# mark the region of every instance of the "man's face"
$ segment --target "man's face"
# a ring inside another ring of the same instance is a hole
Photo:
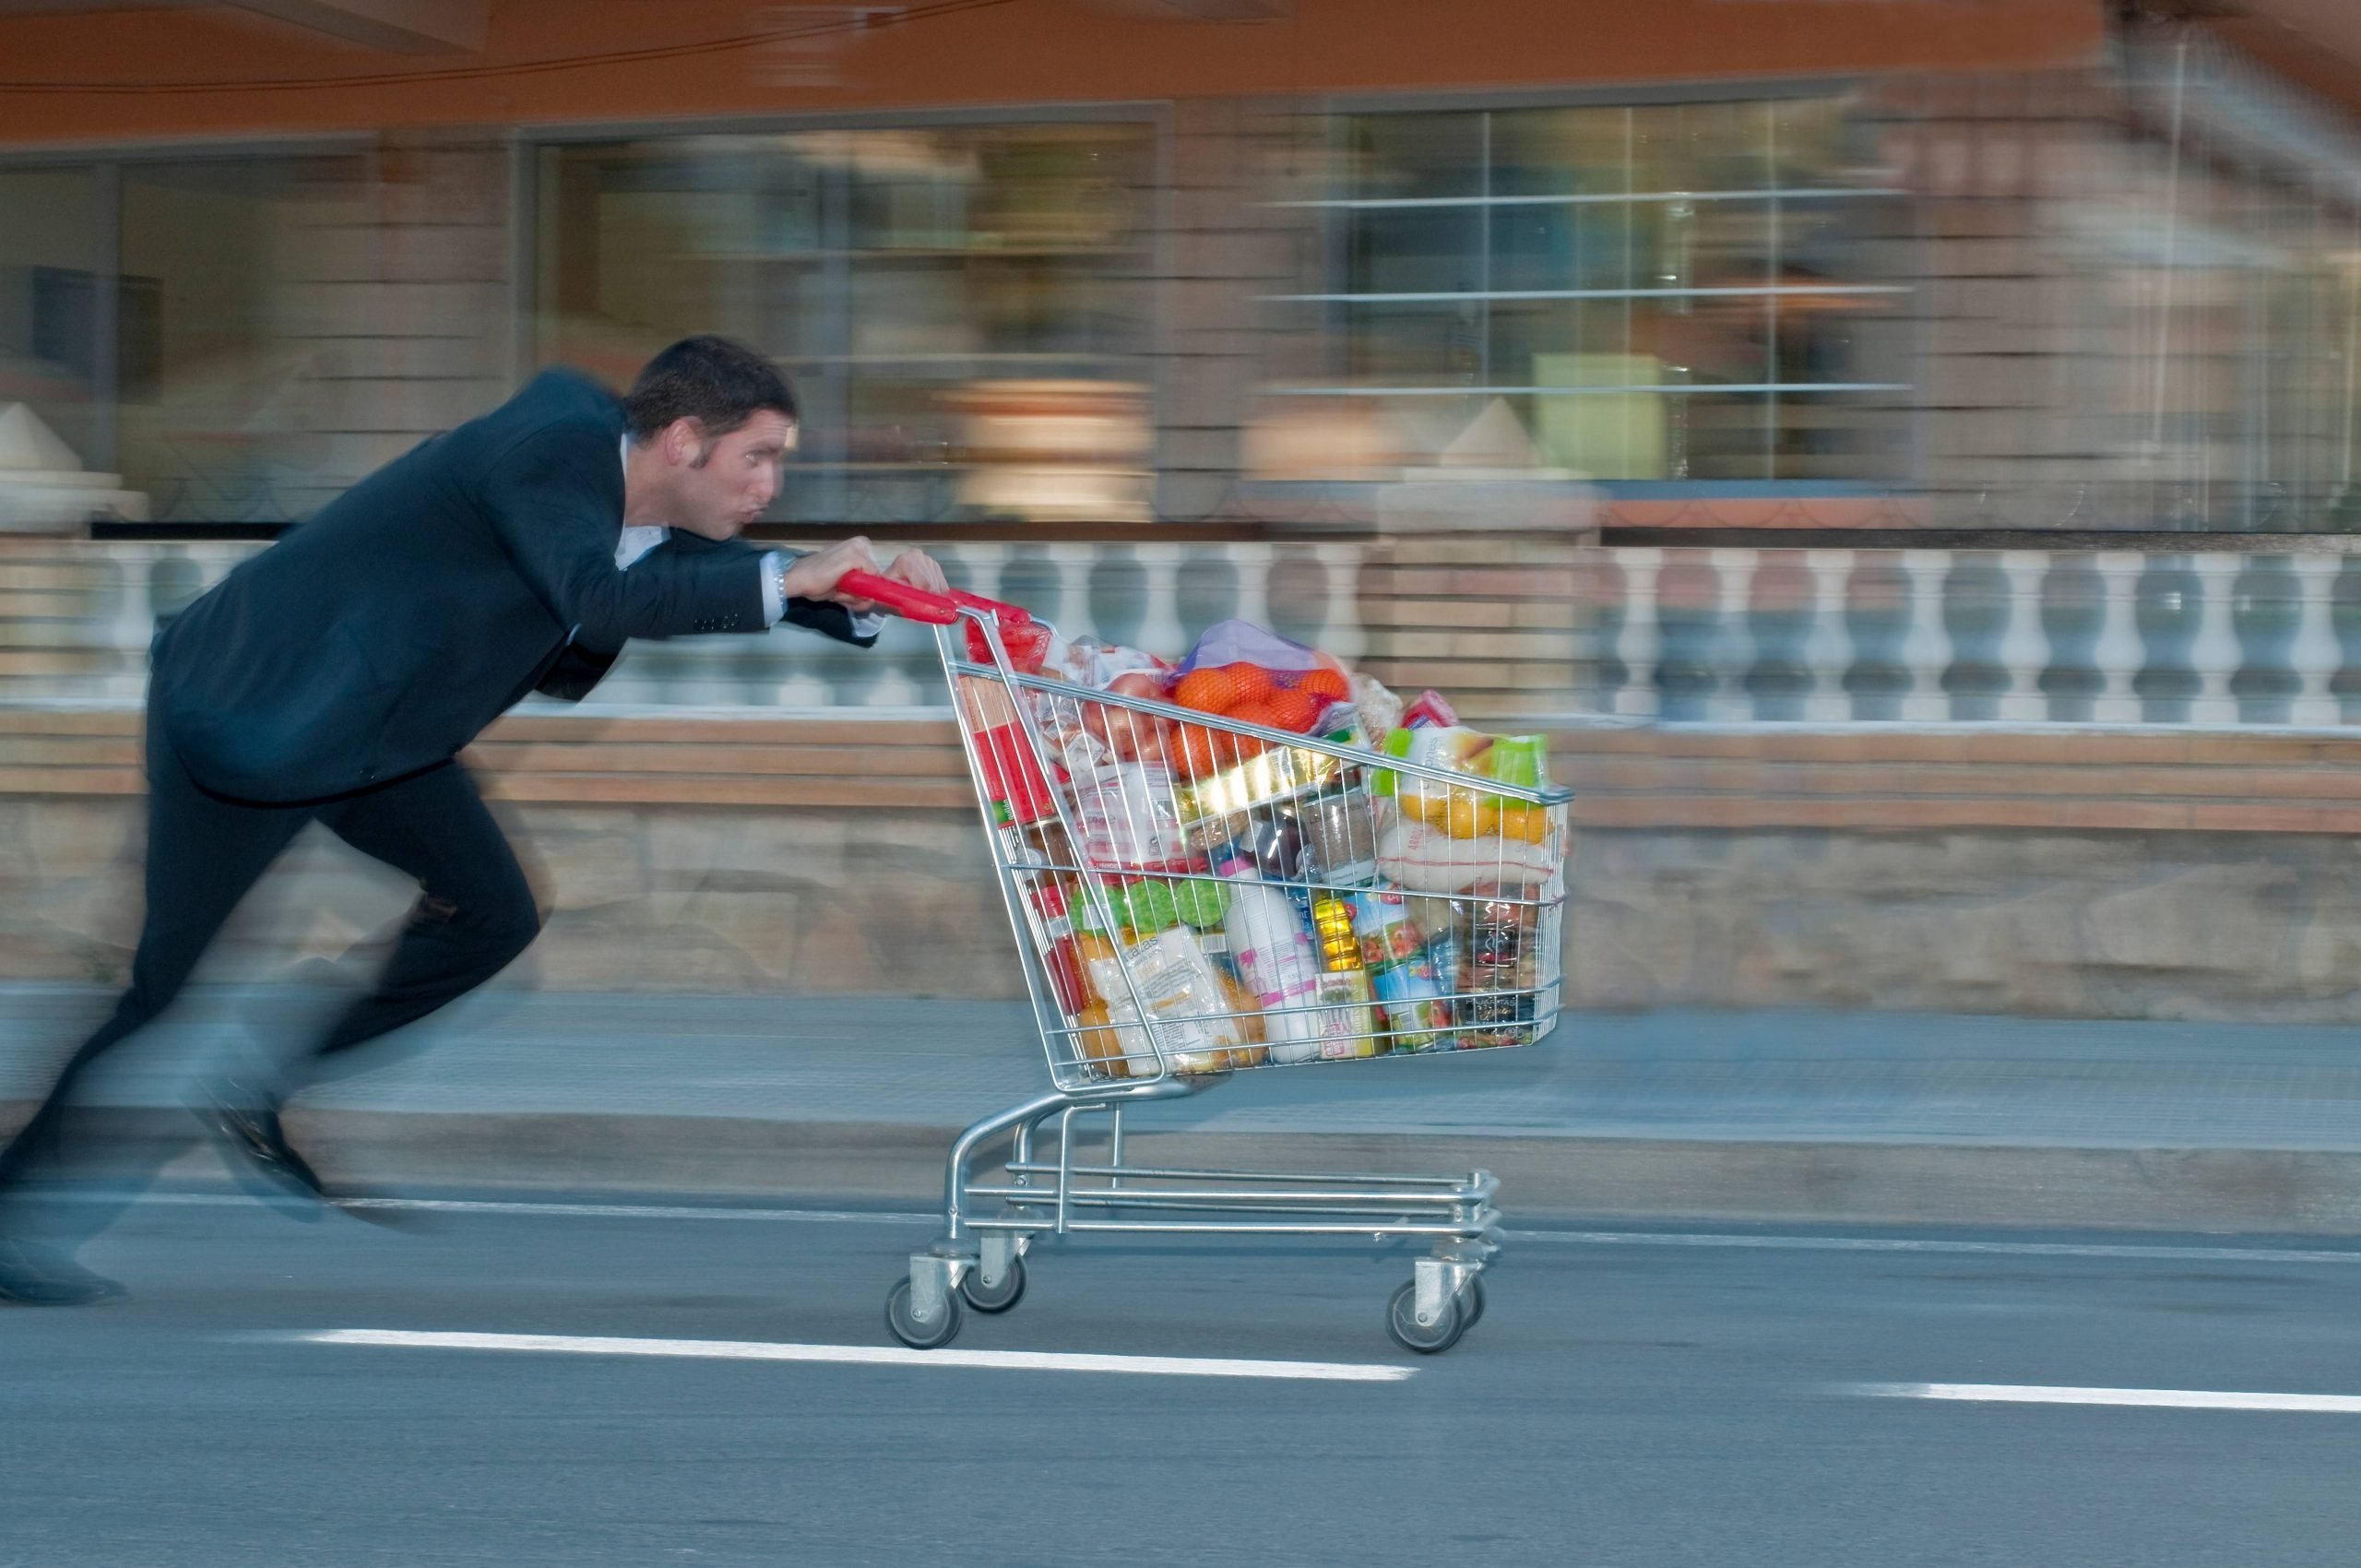
[[[718,438],[705,438],[689,421],[681,422],[681,460],[673,470],[677,490],[671,525],[709,539],[725,540],[734,537],[766,509],[777,493],[782,463],[796,448],[799,434],[794,423],[777,411],[760,410],[743,425]]]

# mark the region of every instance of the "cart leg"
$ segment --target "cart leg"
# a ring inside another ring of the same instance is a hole
[[[1460,1265],[1441,1260],[1429,1258],[1418,1260],[1414,1268],[1414,1314],[1420,1328],[1430,1328],[1442,1322],[1446,1312],[1452,1308],[1459,1285]]]
[[[978,1150],[1001,1134],[1035,1123],[1073,1103],[1062,1093],[1051,1092],[969,1126],[955,1142],[947,1161],[945,1190],[946,1241],[959,1241],[966,1232],[967,1182],[971,1165]]]
[[[949,1310],[951,1296],[966,1265],[966,1260],[922,1253],[911,1256],[911,1314],[918,1323],[932,1325]]]
[[[1003,1285],[1012,1272],[1021,1249],[1021,1238],[1014,1233],[994,1231],[982,1236],[978,1271],[985,1289],[996,1291]]]
[[[980,1237],[978,1258],[959,1284],[967,1305],[984,1313],[1000,1313],[1013,1309],[1025,1294],[1026,1276],[1022,1258],[1030,1238],[1018,1232],[991,1231]]]

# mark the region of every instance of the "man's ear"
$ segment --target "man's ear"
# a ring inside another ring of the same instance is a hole
[[[667,426],[660,439],[667,461],[676,466],[694,466],[704,444],[703,426],[693,417],[682,416]]]

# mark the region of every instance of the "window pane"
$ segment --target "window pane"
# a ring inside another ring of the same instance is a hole
[[[760,344],[793,364],[813,361],[826,350],[814,327],[823,315],[819,172],[807,148],[792,137],[710,137],[546,149],[542,156],[539,298],[540,353],[545,360],[578,364],[622,383],[654,351],[692,332],[719,332]]]
[[[1624,289],[1630,286],[1633,267],[1642,261],[1648,231],[1628,205],[1618,203],[1543,207],[1512,206],[1496,208],[1491,212],[1491,288],[1502,291]]]
[[[1393,199],[1477,196],[1483,194],[1484,117],[1478,113],[1358,116],[1348,121],[1346,135],[1351,197]]]
[[[1099,395],[1039,396],[1041,383],[1097,387],[1136,413],[1121,416],[1126,493],[1145,494],[1145,458],[1132,434],[1147,424],[1145,363],[1153,319],[1146,196],[1153,175],[1153,131],[1142,125],[1010,125],[801,132],[770,137],[694,137],[551,150],[542,156],[540,247],[543,357],[592,362],[621,381],[652,350],[690,331],[726,331],[775,353],[799,376],[806,434],[774,517],[926,520],[986,510],[1000,516],[1065,516],[1076,489],[1054,458],[1016,459],[977,436],[978,421],[1035,420],[1038,436],[1085,402],[1084,424],[1106,415]],[[970,481],[985,469],[1024,469],[988,484]]]
[[[1475,302],[1452,304],[1374,304],[1348,306],[1346,312],[1349,348],[1348,374],[1363,384],[1394,386],[1477,386],[1482,384],[1482,311]]]
[[[1640,192],[1687,193],[1761,190],[1772,184],[1773,112],[1768,104],[1719,102],[1643,107],[1632,110],[1633,189]]]
[[[1483,211],[1474,207],[1418,209],[1347,210],[1344,214],[1345,289],[1353,293],[1470,292],[1483,289],[1481,245]]]
[[[1611,195],[1630,190],[1632,113],[1624,108],[1500,112],[1492,115],[1492,194],[1496,196]]]
[[[1348,297],[1326,317],[1339,337],[1327,363],[1358,387],[1399,389],[1377,416],[1391,433],[1452,437],[1450,388],[1504,396],[1548,463],[1604,479],[1890,479],[1908,451],[1904,394],[1822,388],[1896,386],[1908,380],[1907,293],[1859,290],[1911,276],[1913,223],[1903,200],[1857,193],[1880,184],[1873,130],[1855,121],[1849,97],[1821,99],[1354,117],[1338,136],[1355,156],[1340,194],[1450,201],[1453,205],[1378,208],[1340,205],[1331,215],[1334,290]],[[1460,302],[1385,301],[1384,294],[1467,293]]]
[[[0,171],[0,405],[23,402],[90,469],[103,466],[91,445],[97,220],[95,178],[86,170]]]
[[[365,253],[372,241],[365,162],[358,158],[244,158],[126,166],[123,172],[119,353],[120,465],[129,485],[147,491],[159,521],[286,523],[307,516],[421,432],[448,422],[448,410],[396,410],[387,382],[354,380],[349,344],[372,330],[370,286],[337,262]]]

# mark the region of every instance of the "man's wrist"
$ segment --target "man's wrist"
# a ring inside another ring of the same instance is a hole
[[[788,598],[787,584],[787,564],[781,552],[774,551],[765,553],[761,560],[765,622],[766,625],[776,625],[784,616]]]

